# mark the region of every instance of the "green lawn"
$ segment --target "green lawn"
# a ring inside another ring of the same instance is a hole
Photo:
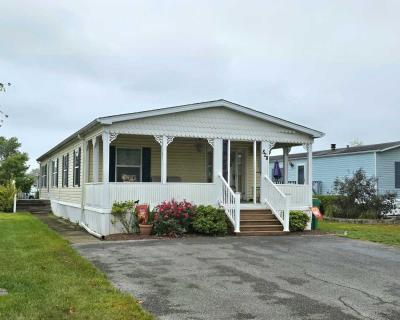
[[[324,232],[334,233],[338,235],[353,239],[358,239],[371,241],[385,244],[390,245],[400,246],[400,224],[394,225],[386,225],[382,224],[376,225],[359,224],[341,223],[337,222],[319,221],[318,229]]]
[[[142,310],[134,298],[113,288],[105,276],[86,260],[77,254],[75,250],[70,247],[68,243],[30,214],[8,214],[0,213],[0,288],[4,288],[10,292],[7,296],[0,296],[0,319],[106,319],[110,320],[119,319],[154,319],[149,314]]]

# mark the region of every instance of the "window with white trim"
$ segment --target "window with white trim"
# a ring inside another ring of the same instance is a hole
[[[74,150],[73,157],[73,185],[74,187],[78,187],[80,186],[81,166],[81,148],[76,149],[78,150]]]
[[[69,163],[69,154],[67,154],[62,157],[62,187],[68,187],[68,181]]]
[[[47,164],[41,166],[41,188],[47,188]]]
[[[51,163],[52,173],[51,177],[52,187],[58,187],[58,162],[59,162],[58,158],[53,160],[52,161]]]
[[[140,182],[142,175],[142,150],[140,149],[116,148],[116,163],[115,174],[117,182]]]

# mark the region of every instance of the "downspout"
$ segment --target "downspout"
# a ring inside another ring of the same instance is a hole
[[[90,234],[94,236],[103,240],[105,238],[104,235],[102,235],[94,231],[87,226],[85,216],[85,207],[86,185],[86,169],[87,165],[86,160],[86,144],[84,139],[79,135],[78,134],[78,139],[83,142],[82,151],[82,175],[81,188],[81,220],[79,224],[82,228],[83,228]]]

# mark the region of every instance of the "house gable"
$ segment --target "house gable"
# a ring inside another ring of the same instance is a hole
[[[217,138],[236,140],[263,141],[267,140],[299,144],[311,142],[313,138],[312,136],[250,115],[221,106],[221,107],[206,108],[161,115],[157,115],[148,117],[112,123],[109,128],[112,132],[128,134],[161,135],[188,137]]]

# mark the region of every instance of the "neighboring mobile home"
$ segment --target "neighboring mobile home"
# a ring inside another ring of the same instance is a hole
[[[392,142],[341,148],[336,148],[335,144],[331,144],[331,149],[313,152],[313,187],[314,193],[321,194],[328,194],[333,192],[333,184],[336,178],[342,179],[346,177],[352,176],[355,171],[361,168],[365,171],[368,177],[374,177],[378,178],[377,187],[379,193],[385,193],[386,191],[395,192],[400,196],[400,141]],[[289,154],[289,166],[287,183],[292,183],[301,184],[305,182],[304,178],[307,173],[307,154],[303,153]],[[278,160],[282,168],[283,164],[282,156],[271,156],[270,160],[271,164]],[[281,181],[284,181],[282,177]]]
[[[240,226],[240,209],[270,209],[281,223],[283,231],[288,231],[288,213],[290,209],[309,210],[312,200],[311,184],[312,178],[311,172],[305,176],[304,184],[273,184],[269,176],[269,155],[272,148],[283,148],[286,155],[291,146],[304,146],[307,151],[307,168],[312,168],[312,144],[315,138],[323,137],[323,133],[225,100],[212,101],[127,114],[98,118],[63,141],[37,159],[41,167],[40,198],[50,199],[54,214],[80,223],[90,230],[102,235],[119,232],[118,227],[112,224],[110,215],[112,204],[116,201],[136,200],[154,206],[162,201],[174,199],[191,201],[196,204],[209,204],[223,207],[237,232],[245,231]],[[284,167],[288,170],[288,161]]]

